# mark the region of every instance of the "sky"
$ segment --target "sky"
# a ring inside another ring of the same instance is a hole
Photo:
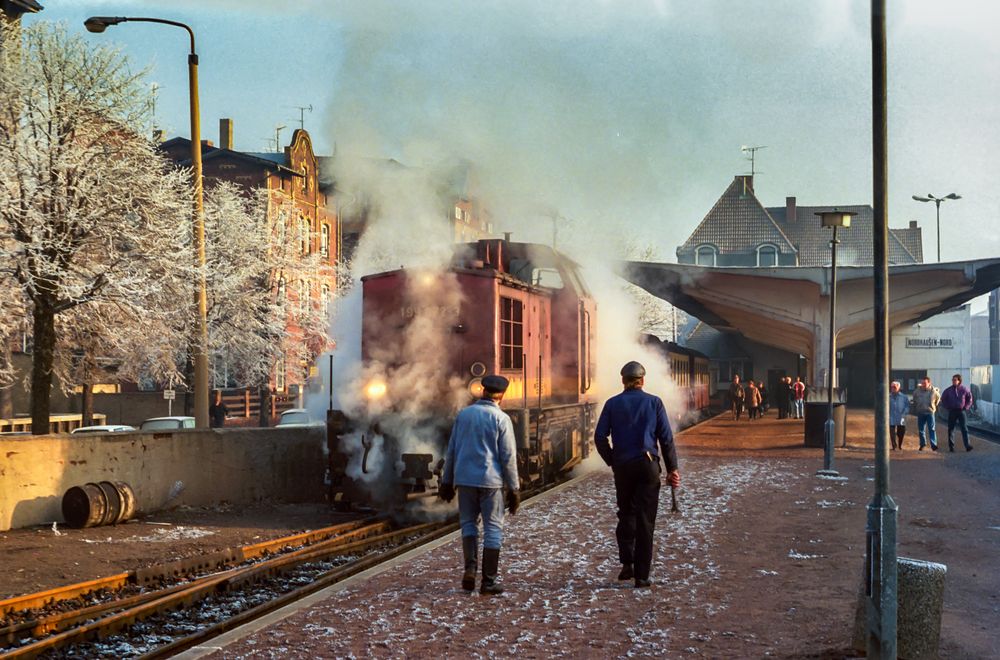
[[[525,240],[551,240],[551,223],[538,217],[559,213],[561,234],[586,233],[599,245],[626,235],[654,248],[667,262],[736,175],[750,172],[740,146],[758,144],[755,191],[765,206],[782,206],[787,195],[804,205],[871,203],[872,198],[869,3],[843,0],[597,0],[505,1],[363,0],[275,2],[231,0],[115,1],[41,0],[46,10],[25,20],[60,20],[84,34],[83,19],[90,15],[154,16],[187,22],[195,29],[199,56],[203,139],[218,140],[218,117],[234,118],[236,148],[263,152],[279,123],[283,145],[299,122],[299,106],[313,106],[303,117],[318,152],[390,157],[415,166],[457,157],[473,161],[498,228]],[[995,121],[1000,99],[1000,4],[971,1],[889,0],[889,225],[917,220],[924,229],[924,258],[935,259],[934,205],[912,201],[911,195],[959,193],[962,199],[942,204],[942,260],[1000,257],[1000,157],[1000,122]],[[119,46],[158,86],[157,119],[170,135],[187,135],[186,35],[175,27],[126,23],[86,38]]]

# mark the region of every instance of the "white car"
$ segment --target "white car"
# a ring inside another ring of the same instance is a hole
[[[140,426],[140,431],[147,431],[170,430],[195,428],[195,418],[187,416],[172,416],[170,417],[161,417],[151,418],[143,421]]]
[[[105,433],[132,432],[136,430],[133,426],[125,425],[95,425],[91,426],[83,426],[72,430],[70,434],[82,434]]]
[[[309,415],[307,410],[302,408],[294,408],[282,412],[276,426],[284,428],[297,427],[304,427],[323,426],[323,422],[318,420],[313,420]]]

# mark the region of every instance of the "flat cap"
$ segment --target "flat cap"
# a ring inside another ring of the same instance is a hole
[[[623,366],[620,373],[621,376],[627,378],[643,378],[646,374],[645,368],[638,361],[630,361]]]
[[[503,376],[492,374],[483,377],[481,381],[484,391],[494,393],[504,393],[507,389],[509,385],[509,380]]]

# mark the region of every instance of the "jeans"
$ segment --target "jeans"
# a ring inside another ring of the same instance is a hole
[[[794,402],[794,418],[800,419],[804,417],[804,399],[795,399]]]
[[[953,433],[956,424],[959,426],[965,448],[968,449],[971,447],[969,439],[966,411],[962,410],[948,410],[948,445],[950,450],[954,450]]]
[[[660,465],[658,461],[651,461],[644,456],[614,467],[614,475],[618,512],[618,522],[616,530],[620,561],[624,564],[634,564],[634,575],[636,579],[649,579],[653,552],[653,537],[660,485]]]
[[[937,449],[937,443],[935,423],[935,417],[934,413],[917,413],[919,448],[925,447],[925,427],[927,432],[932,449]]]
[[[502,542],[502,537],[504,518],[504,501],[503,490],[499,488],[482,488],[458,486],[458,500],[462,537],[478,537],[478,524],[481,516],[483,524],[483,548],[500,549]]]

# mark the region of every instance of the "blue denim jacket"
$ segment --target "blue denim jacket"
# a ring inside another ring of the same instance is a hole
[[[460,486],[490,488],[499,488],[506,485],[508,489],[517,490],[519,486],[516,458],[516,448],[513,426],[509,416],[501,410],[496,403],[487,399],[481,399],[460,411],[453,426],[446,453],[442,482]]]
[[[909,411],[910,405],[909,397],[900,392],[894,394],[890,394],[889,401],[889,423],[894,426],[905,425],[905,418]]]

